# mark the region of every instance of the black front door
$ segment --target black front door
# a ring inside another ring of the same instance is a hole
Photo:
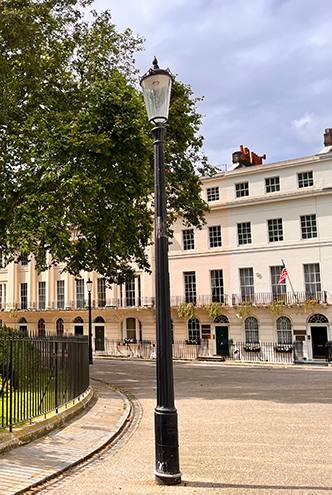
[[[229,354],[228,335],[228,327],[226,326],[216,326],[215,328],[216,342],[216,349],[217,355],[226,356],[230,355]]]
[[[83,335],[84,331],[84,326],[82,325],[75,325],[75,335]]]
[[[98,351],[103,351],[105,350],[104,339],[104,326],[95,326],[95,350]]]
[[[311,329],[311,335],[313,355],[313,358],[325,358],[326,356],[326,349],[325,345],[327,341],[327,327],[319,326],[312,326]]]

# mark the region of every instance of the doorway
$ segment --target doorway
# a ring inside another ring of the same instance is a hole
[[[95,351],[104,351],[105,349],[104,327],[105,326],[96,325],[95,328]]]
[[[311,326],[311,331],[312,353],[312,357],[315,359],[325,359],[326,355],[326,349],[325,345],[327,341],[327,326]]]
[[[225,356],[229,356],[229,352],[228,331],[228,326],[216,326],[215,328],[216,344],[216,354],[218,355]]]
[[[82,325],[75,325],[74,329],[75,331],[75,335],[83,335],[84,331],[84,326]]]

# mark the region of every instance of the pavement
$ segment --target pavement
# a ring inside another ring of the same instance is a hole
[[[243,367],[224,364],[197,364],[183,363],[175,365],[176,389],[178,393],[177,406],[180,422],[180,467],[183,474],[181,486],[171,487],[156,485],[153,473],[154,463],[153,411],[155,406],[155,362],[96,359],[93,367],[91,384],[98,398],[79,418],[35,441],[0,456],[0,494],[23,493],[45,481],[56,478],[40,489],[42,493],[67,495],[160,494],[174,495],[209,494],[279,494],[314,495],[332,493],[332,436],[330,429],[332,414],[332,402],[331,371],[273,367],[269,366]],[[125,436],[121,446],[103,453],[102,446],[117,444],[116,440],[134,421],[130,412],[136,395],[137,402],[135,435],[131,438]],[[61,477],[61,472],[93,456],[85,467],[68,470],[68,476]],[[125,390],[130,400],[111,385]],[[100,450],[100,456],[94,456]]]
[[[45,433],[45,427],[42,421],[33,426],[45,435],[25,445],[0,455],[0,494],[13,494],[22,493],[55,477],[72,467],[89,458],[115,439],[129,418],[131,406],[127,398],[120,392],[105,384],[91,380],[94,396],[90,405],[79,417],[72,420],[58,429]]]

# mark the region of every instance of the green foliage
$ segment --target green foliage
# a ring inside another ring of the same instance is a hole
[[[208,312],[210,318],[214,319],[222,314],[221,308],[222,308],[220,303],[218,302],[213,302],[206,305],[205,308]]]
[[[195,307],[194,303],[180,303],[178,306],[178,316],[184,318],[190,318],[194,317],[195,313]]]
[[[8,262],[30,254],[34,255],[38,272],[49,268],[45,252],[50,252],[53,264],[65,263],[67,271],[77,276],[81,270],[96,270],[110,283],[120,283],[134,277],[133,262],[141,269],[148,270],[149,265],[145,250],[151,241],[153,225],[153,141],[141,93],[137,88],[137,73],[134,56],[143,47],[143,41],[129,30],[118,32],[108,11],[98,15],[94,12],[92,23],[83,20],[82,7],[89,3],[82,0],[7,0],[0,3],[0,175],[2,189],[0,200],[0,247]],[[167,199],[170,229],[176,215],[181,215],[186,223],[200,228],[204,223],[204,214],[209,208],[200,196],[200,182],[197,171],[204,176],[212,172],[202,151],[203,137],[198,134],[202,116],[196,110],[197,99],[189,86],[175,80],[173,85],[169,120],[167,126],[165,149]]]
[[[18,389],[21,383],[27,383],[32,380],[35,373],[39,372],[41,364],[40,361],[40,351],[36,345],[25,338],[24,333],[17,330],[4,327],[0,329],[0,364],[2,387],[5,389],[7,382],[11,381],[13,388]]]
[[[246,318],[250,316],[251,315],[252,303],[251,301],[241,301],[237,304],[236,309],[236,314],[241,318]]]
[[[271,301],[270,306],[271,312],[273,316],[280,316],[283,314],[284,304],[286,304],[282,301],[275,300]]]

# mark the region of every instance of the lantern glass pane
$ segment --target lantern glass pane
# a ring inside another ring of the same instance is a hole
[[[163,123],[167,121],[168,117],[171,88],[172,78],[165,74],[155,74],[147,77],[141,82],[144,98],[149,120],[155,123]]]

